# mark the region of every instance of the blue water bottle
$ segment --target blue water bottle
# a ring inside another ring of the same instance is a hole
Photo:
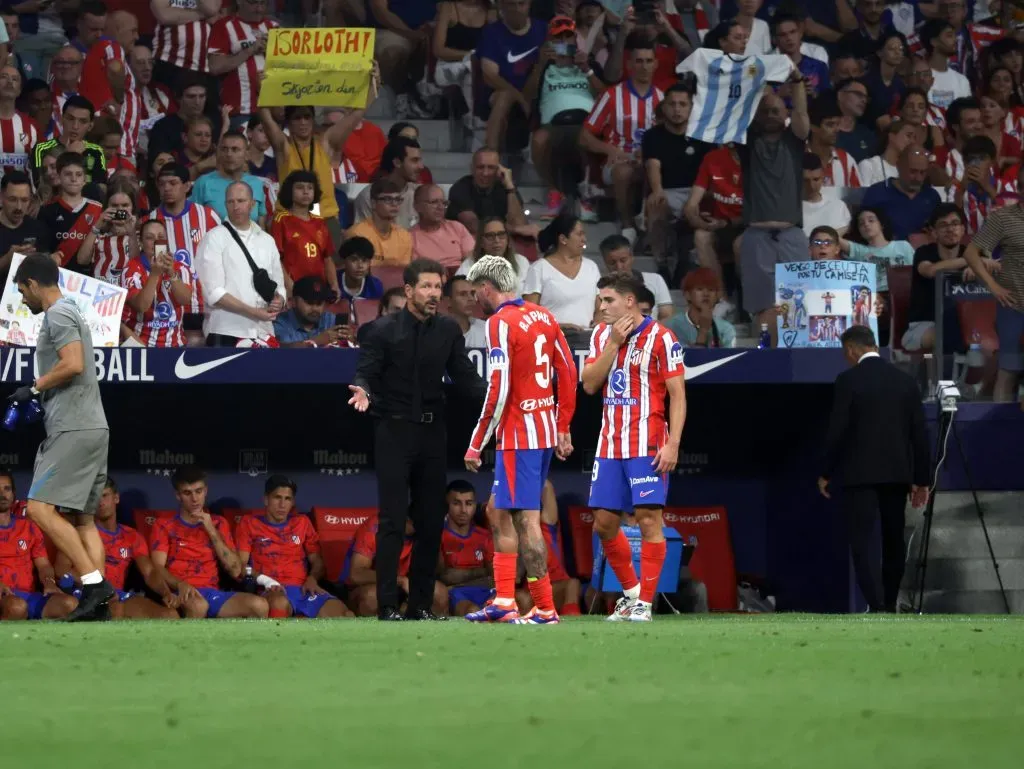
[[[16,428],[20,419],[20,415],[19,404],[15,402],[11,402],[8,407],[5,413],[3,423],[4,428],[9,431],[14,431]]]
[[[763,350],[772,348],[771,336],[769,331],[768,324],[762,322],[761,326],[761,330],[756,348]]]
[[[4,416],[3,423],[4,428],[9,431],[14,431],[20,423],[30,424],[41,420],[43,416],[43,410],[37,398],[34,398],[22,405],[16,402],[11,402],[6,411]]]

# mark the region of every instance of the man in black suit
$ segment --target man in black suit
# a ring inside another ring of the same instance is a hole
[[[831,498],[829,487],[834,478],[842,488],[840,501],[847,523],[857,582],[872,611],[895,611],[904,568],[905,548],[904,534],[906,501],[909,493],[912,506],[921,507],[928,501],[930,473],[930,453],[921,398],[913,378],[880,359],[874,336],[869,328],[857,325],[846,331],[841,339],[845,355],[852,367],[836,379],[822,474],[818,481],[819,491],[825,498]],[[872,557],[874,532],[880,516],[881,524],[882,554],[881,565]]]

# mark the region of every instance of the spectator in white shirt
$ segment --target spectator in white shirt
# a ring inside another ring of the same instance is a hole
[[[208,346],[236,346],[244,340],[266,340],[273,337],[273,321],[284,308],[287,298],[280,256],[273,238],[251,221],[251,212],[255,204],[251,188],[245,182],[235,182],[228,186],[225,195],[228,221],[210,231],[200,242],[196,258],[198,271],[204,287],[207,311],[203,329]],[[256,291],[254,280],[254,272],[228,227],[233,228],[258,269],[263,268],[277,285],[273,298],[269,302]]]
[[[766,21],[755,17],[763,4],[763,0],[738,0],[736,18],[748,33],[749,37],[746,46],[745,55],[765,55],[772,49],[770,29]]]
[[[820,226],[828,226],[834,228],[841,234],[845,234],[850,226],[851,214],[846,204],[841,198],[830,195],[825,197],[822,193],[824,182],[824,169],[820,156],[808,152],[804,154],[803,167],[803,228],[808,237],[814,229]]]
[[[486,335],[486,322],[473,315],[476,305],[475,291],[473,286],[464,275],[455,275],[447,284],[445,290],[448,295],[449,303],[448,315],[458,323],[463,332],[466,348],[475,349],[483,349],[487,348]]]
[[[654,272],[641,272],[633,269],[634,256],[628,240],[623,235],[612,235],[605,238],[600,245],[600,249],[606,268],[610,272],[629,272],[641,278],[646,288],[653,294],[657,320],[666,320],[674,314],[675,310],[669,290],[662,276]]]
[[[522,255],[517,253],[511,240],[505,221],[498,217],[490,217],[483,220],[480,224],[475,247],[471,255],[464,260],[458,270],[458,274],[467,275],[475,262],[484,255],[495,255],[504,257],[512,264],[519,279],[519,296],[524,293],[526,277],[530,268],[530,262]]]
[[[597,288],[600,272],[596,264],[584,256],[586,237],[582,222],[577,217],[562,212],[540,233],[539,244],[546,256],[531,265],[527,275],[523,298],[548,308],[565,332],[584,332],[593,327],[597,303]]]
[[[928,95],[929,102],[945,110],[957,98],[972,97],[972,88],[967,78],[949,66],[950,58],[957,55],[958,43],[956,29],[947,21],[932,18],[920,29],[919,37],[927,52],[934,80]]]
[[[886,146],[881,154],[862,160],[858,165],[858,173],[862,187],[868,187],[875,184],[898,176],[898,165],[899,157],[905,149],[917,140],[917,127],[898,119],[892,121],[886,130]]]

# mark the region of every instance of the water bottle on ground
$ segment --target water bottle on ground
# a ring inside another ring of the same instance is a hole
[[[973,369],[980,368],[984,365],[984,355],[981,343],[981,335],[977,330],[973,330],[970,338],[970,342],[967,357],[967,363],[968,367]]]
[[[757,349],[771,349],[772,347],[771,337],[767,323],[762,323],[760,334],[758,340]]]

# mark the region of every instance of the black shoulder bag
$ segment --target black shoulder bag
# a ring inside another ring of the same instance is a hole
[[[224,224],[242,251],[253,273],[253,286],[262,299],[270,304],[277,293],[278,284],[270,276],[267,270],[257,266],[235,229],[228,221]]]

